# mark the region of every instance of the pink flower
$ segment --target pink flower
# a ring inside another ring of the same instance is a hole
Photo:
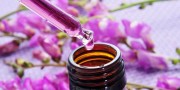
[[[126,63],[133,62],[137,60],[137,55],[135,51],[133,50],[131,50],[126,46],[122,44],[119,44],[118,46],[122,54],[122,57]]]
[[[32,36],[29,40],[29,46],[34,47],[38,45],[39,45],[39,41],[38,40],[41,35],[38,33],[36,33],[36,34]]]
[[[19,46],[19,42],[17,40],[13,40],[9,42],[2,45],[0,45],[0,55],[4,55],[9,54],[16,51],[17,49],[18,51]]]
[[[176,77],[172,77],[163,75],[164,76],[162,76],[158,78],[157,87],[162,88],[164,90],[176,90],[180,89],[180,78]]]
[[[127,20],[122,20],[122,22],[125,28],[125,31],[127,35],[132,37],[135,38],[141,38],[143,34],[144,35],[148,35],[149,34],[151,29],[147,24],[138,22],[131,22]]]
[[[61,56],[61,52],[60,48],[52,39],[43,37],[39,37],[39,42],[42,48],[53,58],[60,58]]]
[[[130,44],[131,48],[137,50],[146,50],[146,49],[145,45],[142,44],[145,44],[138,41],[131,41]]]
[[[37,59],[42,61],[43,60],[50,60],[51,58],[47,53],[40,50],[37,50],[33,51],[33,57]]]
[[[62,9],[68,13],[74,16],[78,16],[79,14],[78,8],[77,10],[75,7],[69,5],[69,1],[67,0],[55,0],[51,2],[53,2],[53,3],[61,9]]]
[[[5,26],[3,22],[0,22],[0,31],[5,31]]]
[[[138,65],[140,68],[145,70],[154,69],[166,70],[168,68],[168,64],[166,59],[162,56],[158,56],[158,55],[147,51],[139,50],[138,49],[137,55],[138,61]]]
[[[59,7],[60,8],[64,10],[66,10],[68,6],[68,2],[69,4],[68,0],[53,0],[52,3],[53,3]]]
[[[25,12],[27,13],[22,13],[18,14],[18,16],[16,20],[17,25],[15,26],[24,27],[22,28],[30,27],[38,30],[42,32],[50,32],[51,31],[50,27],[49,27],[47,22],[37,15],[33,13],[29,12]]]
[[[125,28],[126,35],[131,37],[134,38],[140,38],[146,46],[146,47],[148,50],[152,50],[154,48],[154,44],[151,39],[150,36],[150,31],[151,29],[147,24],[143,23],[135,22],[131,22],[127,20],[122,20],[122,22]]]
[[[99,0],[92,0],[86,4],[85,7],[85,8],[88,13],[88,16],[92,17],[90,16],[101,15],[107,15],[108,14],[108,10],[106,6]]]
[[[75,48],[79,47],[78,43],[73,42],[72,41],[70,46],[72,50],[77,49]]]
[[[128,51],[122,51],[122,58],[127,62],[133,62],[137,60],[137,56],[135,52],[130,50]]]
[[[69,83],[68,76],[64,71],[56,75],[46,76],[41,79],[37,80],[33,80],[30,78],[26,78],[22,79],[18,78],[18,77],[10,81],[8,81],[4,82],[0,81],[0,89],[5,90],[69,90]]]
[[[153,50],[154,46],[155,47],[153,42],[149,35],[144,35],[146,34],[142,35],[142,39],[148,51],[149,50]]]
[[[61,73],[60,73],[55,76],[57,78],[55,79],[54,80],[54,84],[57,86],[58,90],[69,90],[69,83],[68,74],[64,71]],[[52,79],[52,81],[53,81],[53,80]]]
[[[70,5],[67,9],[68,13],[76,17],[78,17],[78,16],[80,12],[75,8],[71,6]]]
[[[35,30],[32,28],[28,26],[25,26],[19,25],[15,22],[11,21],[8,21],[4,20],[3,23],[5,28],[4,31],[5,32],[12,33],[16,33],[14,32],[19,33],[21,33],[27,36],[27,37],[31,37],[35,34]]]
[[[22,90],[21,81],[21,79],[17,77],[17,78],[14,79],[10,81],[4,82],[0,82],[0,89],[5,90]]]
[[[25,78],[25,80],[23,82],[23,89],[32,90],[58,90],[55,88],[57,87],[53,85],[53,83],[45,78],[37,80],[32,80],[29,78]]]
[[[87,28],[91,30],[93,30],[94,34],[94,41],[96,42],[100,41],[102,42],[106,42],[117,45],[120,41],[120,40],[125,38],[124,32],[123,34],[121,31],[120,31],[118,22],[105,18],[101,19],[93,19],[89,21],[85,24],[85,28]]]

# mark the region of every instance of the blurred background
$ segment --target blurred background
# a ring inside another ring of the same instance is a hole
[[[174,0],[170,1],[153,3],[153,5],[148,6],[144,9],[141,10],[137,8],[140,6],[137,6],[123,10],[114,12],[110,14],[115,18],[116,21],[121,22],[122,19],[127,19],[131,21],[137,21],[144,22],[151,27],[151,36],[153,43],[154,41],[155,48],[155,52],[168,58],[179,58],[175,51],[177,47],[180,47],[180,40],[179,42],[180,36],[180,1],[178,0],[172,1]],[[136,83],[146,85],[152,86],[156,86],[157,78],[163,75],[168,75],[176,77],[176,76],[180,77],[180,66],[178,65],[172,65],[171,63],[167,63],[169,64],[169,69],[165,71],[144,72],[144,71],[131,67],[127,68],[126,73],[128,82]],[[33,60],[33,62],[37,62],[33,59],[31,53],[35,48],[23,48],[8,56],[0,56],[0,81],[2,81],[11,80],[15,75],[12,69],[8,66],[3,63],[3,60],[11,60],[20,56],[22,58]],[[46,74],[50,74],[55,73],[58,71],[62,71],[58,69],[60,68],[53,67],[49,67],[42,70],[39,68],[34,68],[26,70],[25,73],[24,77],[30,77],[34,79],[39,78],[40,78]],[[0,17],[1,17],[10,12],[14,11],[18,8],[19,4],[20,3],[16,0],[0,0]],[[102,0],[104,5],[105,4],[108,8],[109,9],[113,9],[117,7],[123,2],[130,3],[142,1],[143,0]],[[2,44],[11,40],[11,38],[5,37],[0,37],[0,44]],[[13,16],[11,16],[11,18],[16,18]]]

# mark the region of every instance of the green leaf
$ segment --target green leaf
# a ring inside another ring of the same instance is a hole
[[[88,17],[84,16],[80,16],[79,18],[78,16],[78,20],[79,20],[81,24],[86,24],[84,23],[88,22],[89,18],[88,20]]]
[[[30,62],[24,62],[24,65],[23,63],[22,67],[27,68],[33,67],[33,64]]]
[[[180,54],[180,48],[176,48],[176,52],[179,56]]]
[[[144,9],[146,6],[144,3],[142,5],[141,3],[139,9]]]
[[[15,62],[16,62],[17,65],[22,66],[24,64],[25,60],[21,58],[17,58]]]
[[[81,6],[79,7],[82,7],[87,4],[88,0],[79,0],[75,1],[73,0],[69,0],[69,4]]]
[[[20,5],[18,9],[21,10],[27,10],[27,9],[24,5]]]
[[[47,64],[51,61],[49,60],[51,59],[47,58],[41,61],[45,64]]]
[[[58,39],[68,38],[66,37],[68,37],[66,33],[62,32],[58,32],[60,33],[56,33],[58,34],[56,35]]]
[[[17,58],[16,60],[16,64],[24,68],[28,68],[33,67],[33,64],[30,62],[28,62],[21,58]]]
[[[18,76],[21,78],[24,76],[24,69],[21,67],[17,68],[17,72],[16,70]]]
[[[172,63],[175,65],[180,63],[180,59],[171,59]]]

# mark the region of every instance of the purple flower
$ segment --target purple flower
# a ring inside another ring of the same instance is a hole
[[[145,45],[142,45],[144,44],[138,41],[131,41],[130,44],[131,48],[137,50],[145,50],[146,49]]]
[[[126,35],[127,35],[133,38],[140,38],[146,46],[146,47],[148,50],[152,50],[154,47],[154,45],[150,37],[150,31],[151,29],[147,24],[143,23],[135,22],[131,22],[127,20],[122,20],[122,22],[125,28]]]
[[[78,43],[74,42],[71,42],[70,46],[72,50],[77,49],[75,48],[79,47]]]
[[[26,88],[28,90],[35,90],[35,88],[34,88],[32,80],[29,78],[25,78],[24,82],[23,83],[23,88]],[[37,85],[37,87],[38,87],[38,86]]]
[[[105,5],[101,2],[99,1],[101,0],[92,0],[86,4],[85,7],[86,11],[88,12],[88,16],[89,16],[92,17],[90,16],[101,15],[107,15],[108,14],[108,10]]]
[[[59,7],[60,8],[64,10],[66,10],[68,6],[68,2],[69,4],[68,0],[53,0],[52,3],[53,3]]]
[[[22,79],[18,78],[18,77],[10,81],[8,81],[4,82],[0,81],[0,89],[5,90],[69,90],[69,83],[68,76],[65,71],[62,72],[56,75],[46,76],[41,79],[37,80],[33,80],[29,78],[26,78]]]
[[[76,17],[78,17],[78,16],[80,12],[75,8],[71,6],[70,5],[67,9],[67,12],[72,15]]]
[[[141,38],[143,34],[144,35],[148,35],[149,34],[151,29],[147,24],[138,22],[131,22],[127,20],[122,20],[122,22],[125,28],[125,31],[127,35],[132,37],[135,38]]]
[[[122,57],[124,60],[124,61],[129,63],[130,62],[135,62],[137,59],[137,54],[135,50],[130,50],[127,46],[120,44],[118,46],[121,51],[122,55]]]
[[[16,78],[13,80],[5,82],[0,82],[0,89],[5,90],[22,90],[21,81],[21,79],[17,77],[18,78]]]
[[[33,47],[39,45],[39,43],[42,39],[39,38],[47,38],[54,43],[57,43],[58,41],[58,37],[56,35],[50,34],[46,34],[42,33],[44,34],[37,32],[34,36],[30,38],[29,42],[29,46]]]
[[[5,26],[3,22],[0,22],[0,31],[5,31]]]
[[[33,51],[33,57],[39,60],[50,60],[51,58],[47,53],[40,50],[37,50]]]
[[[158,79],[157,86],[158,88],[162,88],[164,90],[179,90],[180,88],[180,78],[176,77],[172,77],[163,75],[164,76],[159,77]]]
[[[1,23],[1,29],[0,27],[1,30],[0,31],[7,32],[11,30],[9,23],[7,20],[2,20]]]
[[[78,8],[77,10],[75,7],[69,5],[69,1],[67,0],[54,0],[53,2],[54,4],[68,13],[74,16],[78,16],[79,14]]]
[[[38,45],[39,45],[39,41],[38,40],[41,35],[38,33],[37,33],[31,37],[29,41],[29,46],[34,47]]]
[[[69,90],[69,81],[67,73],[61,73],[55,76],[57,77],[59,82],[61,82],[61,83],[56,84],[59,86],[58,89],[59,90]],[[62,81],[63,81],[64,82],[62,82]]]
[[[42,79],[41,80],[33,81],[31,82],[33,82],[32,85],[34,88],[37,88],[37,84],[39,87],[38,88],[40,89],[33,89],[36,90],[69,90],[69,83],[68,76],[64,71],[56,75],[46,76]]]
[[[122,51],[122,55],[123,59],[127,62],[133,62],[137,60],[137,56],[135,52],[130,50],[128,51]]]
[[[149,35],[142,35],[142,39],[145,45],[147,50],[153,51],[154,45],[153,41],[152,40]]]
[[[138,66],[142,69],[146,70],[153,69],[157,69],[166,70],[168,68],[168,64],[166,59],[162,56],[157,56],[159,55],[146,51],[140,50],[139,49],[137,53],[138,63],[139,65]]]
[[[33,83],[36,83],[33,86],[35,88],[35,90],[56,90],[56,86],[53,85],[53,83],[46,78],[44,78],[40,80],[37,80],[37,81],[33,81]],[[39,85],[37,86],[37,85]],[[39,87],[38,87],[39,86]]]
[[[85,28],[87,28],[91,30],[93,30],[94,34],[94,41],[96,42],[100,41],[102,42],[106,42],[117,45],[120,41],[120,40],[125,38],[124,34],[120,31],[118,22],[116,22],[112,20],[105,18],[101,19],[93,19],[87,22],[85,26]]]
[[[45,78],[38,80],[32,80],[29,78],[25,78],[24,82],[23,83],[23,89],[32,90],[58,90],[55,88],[57,87],[52,84],[54,83],[52,83],[48,80]]]
[[[61,52],[60,47],[52,40],[54,39],[42,37],[39,37],[39,42],[43,49],[53,58],[60,58],[61,56]]]
[[[3,22],[5,29],[4,27],[4,32],[13,33],[17,32],[15,33],[21,33],[29,37],[31,37],[35,34],[35,30],[32,28],[28,26],[25,26],[19,25],[15,22],[9,21],[4,20]]]
[[[18,16],[16,20],[18,21],[16,21],[17,25],[15,25],[21,27],[25,28],[29,26],[30,27],[38,30],[42,32],[50,32],[51,30],[51,28],[49,27],[47,22],[37,15],[33,13],[29,12],[25,13],[22,13],[18,14]]]
[[[17,49],[18,51],[19,46],[19,42],[17,40],[13,40],[9,42],[2,45],[0,45],[0,55],[4,55],[9,54],[16,51]]]

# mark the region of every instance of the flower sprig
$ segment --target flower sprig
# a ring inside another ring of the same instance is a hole
[[[175,1],[173,0],[143,0],[145,1],[136,2],[128,4],[124,3],[121,4],[120,7],[110,10],[108,11],[111,12],[116,12],[117,11],[126,9],[131,7],[138,6],[139,6],[139,9],[144,9],[146,6],[151,5],[156,2],[170,1]]]
[[[6,18],[12,15],[22,11],[29,10],[27,8],[22,5],[20,5],[17,10],[16,10],[5,15],[1,17],[0,16],[0,21],[1,21]]]
[[[170,60],[173,62],[171,63],[175,65],[180,64],[180,58],[172,58]],[[180,48],[176,48],[176,52],[179,57],[180,55]]]
[[[66,67],[66,62],[62,61],[58,63],[49,63],[49,59],[48,61],[42,61],[42,64],[34,64],[31,62],[21,58],[17,58],[14,63],[12,62],[10,62],[4,61],[5,64],[13,68],[14,72],[17,73],[18,76],[22,78],[24,75],[24,70],[32,68],[34,68],[38,67],[42,69],[46,67]]]

